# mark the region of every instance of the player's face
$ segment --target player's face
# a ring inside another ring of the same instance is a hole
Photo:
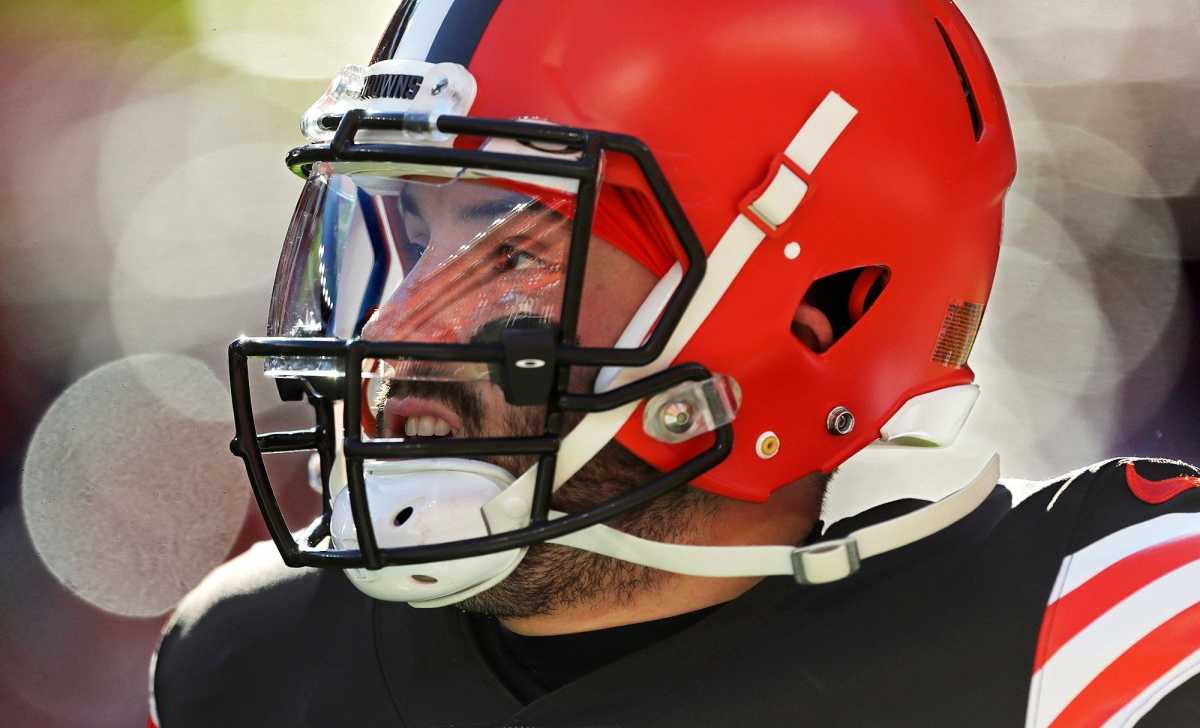
[[[415,266],[405,265],[406,276],[400,288],[385,302],[362,332],[367,339],[467,342],[484,338],[495,323],[528,316],[556,322],[562,295],[562,274],[570,239],[570,220],[549,205],[509,204],[484,185],[460,185],[452,189],[414,187],[402,200],[408,237],[424,246]],[[496,437],[540,434],[543,426],[543,406],[516,407],[506,403],[502,390],[477,366],[424,362],[388,362],[387,375],[374,403],[377,430],[383,437]],[[650,587],[664,573],[562,546],[534,545],[507,580],[460,605],[470,611],[516,618],[547,614],[569,605],[600,600]],[[593,236],[589,244],[577,337],[586,346],[612,346],[657,280],[650,272],[600,237]],[[555,493],[552,504],[556,510],[572,513],[590,509],[656,477],[653,469],[611,441]],[[657,540],[676,540],[713,510],[713,496],[691,488],[675,490],[646,507],[625,514],[610,524],[634,535]],[[533,455],[488,458],[517,476],[535,463]],[[570,385],[574,391],[590,391],[596,371],[575,368]],[[488,220],[492,204],[505,215]]]
[[[544,206],[530,205],[494,224],[481,226],[462,211],[487,208],[476,196],[489,197],[492,192],[464,187],[457,202],[428,188],[404,202],[406,213],[421,211],[416,223],[406,227],[428,246],[399,289],[382,306],[362,333],[367,339],[465,342],[478,338],[495,321],[531,315],[556,321],[562,294],[562,271],[570,238],[569,220]],[[377,429],[383,437],[496,437],[540,434],[545,408],[509,406],[500,388],[476,368],[439,363],[393,362],[375,403]],[[531,547],[517,569],[500,584],[460,604],[469,611],[511,618],[523,618],[556,612],[573,604],[594,603],[657,586],[665,573],[566,547],[544,544]],[[595,235],[589,244],[577,339],[587,346],[612,346],[657,279],[627,255]],[[654,470],[612,441],[554,493],[553,508],[570,514],[593,508],[655,478]],[[659,540],[680,540],[714,513],[714,496],[688,487],[672,491],[647,506],[622,515],[610,524],[633,535]],[[533,455],[489,458],[516,475],[534,465]],[[573,391],[590,391],[596,371],[575,368],[571,384]]]
[[[453,342],[485,341],[496,326],[521,317],[557,322],[572,221],[550,206],[486,184],[456,183],[452,186],[410,185],[401,197],[405,212],[409,258],[405,280],[363,329],[363,336],[371,340]],[[486,366],[407,361],[385,363],[381,368],[385,381],[373,405],[379,437],[501,437],[540,433],[544,408],[509,406],[500,388],[487,377]],[[655,283],[654,276],[603,239],[594,236],[590,241],[577,339],[588,346],[611,346]],[[576,371],[571,387],[580,391],[589,386],[595,371]],[[532,460],[503,459],[496,462],[519,474]]]

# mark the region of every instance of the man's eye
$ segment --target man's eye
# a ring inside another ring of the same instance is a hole
[[[547,266],[546,262],[537,256],[528,252],[513,244],[505,243],[497,247],[497,261],[496,266],[498,270],[506,271],[523,270]]]
[[[402,266],[405,272],[411,272],[426,250],[428,246],[428,242],[427,238],[421,239],[419,238],[402,242],[399,246],[399,254]]]

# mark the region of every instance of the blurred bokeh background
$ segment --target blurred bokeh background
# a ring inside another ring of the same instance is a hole
[[[366,61],[395,4],[389,0],[289,3],[272,0],[45,0],[0,5],[0,92],[8,101],[0,122],[8,172],[0,180],[0,605],[0,713],[6,726],[124,726],[145,724],[147,664],[165,613],[211,567],[264,536],[238,461],[227,454],[231,432],[224,347],[237,333],[261,333],[279,245],[300,185],[281,165],[284,152],[300,141],[297,120],[342,64]],[[958,448],[972,466],[982,451],[1000,450],[1006,475],[1040,479],[1107,457],[1130,454],[1200,460],[1200,330],[1200,1],[1154,0],[1140,3],[960,0],[991,54],[1006,91],[1017,138],[1020,172],[1010,200],[997,286],[972,363],[985,394]],[[840,476],[828,507],[833,517],[907,492],[938,496],[953,481],[954,457],[895,476],[889,454],[869,455]],[[288,425],[295,417],[264,388],[256,392],[268,421]],[[308,495],[301,484],[285,505],[299,519]],[[284,460],[277,466],[300,475],[302,460]]]

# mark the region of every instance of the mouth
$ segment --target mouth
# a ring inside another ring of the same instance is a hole
[[[384,436],[420,439],[437,439],[462,435],[462,424],[460,419],[455,413],[442,403],[432,400],[413,397],[403,397],[388,400],[384,406],[382,419]]]

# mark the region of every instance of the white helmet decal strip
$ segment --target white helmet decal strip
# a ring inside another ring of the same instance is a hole
[[[455,0],[419,0],[402,37],[392,57],[396,59],[426,60],[431,47]]]
[[[830,92],[805,123],[785,150],[785,155],[795,162],[804,172],[811,174],[838,138],[843,133],[857,113],[857,109],[835,92]]]
[[[829,92],[790,142],[783,156],[805,174],[809,176],[857,114],[857,110],[835,92]],[[792,215],[808,192],[808,183],[784,163],[776,169],[772,180],[749,206],[749,210],[773,230],[784,224]]]
[[[400,33],[398,41],[385,38],[372,61],[403,59],[439,63],[448,62],[468,65],[484,32],[501,0],[408,0],[411,8],[406,18],[402,13],[397,16],[400,25],[394,32]]]

